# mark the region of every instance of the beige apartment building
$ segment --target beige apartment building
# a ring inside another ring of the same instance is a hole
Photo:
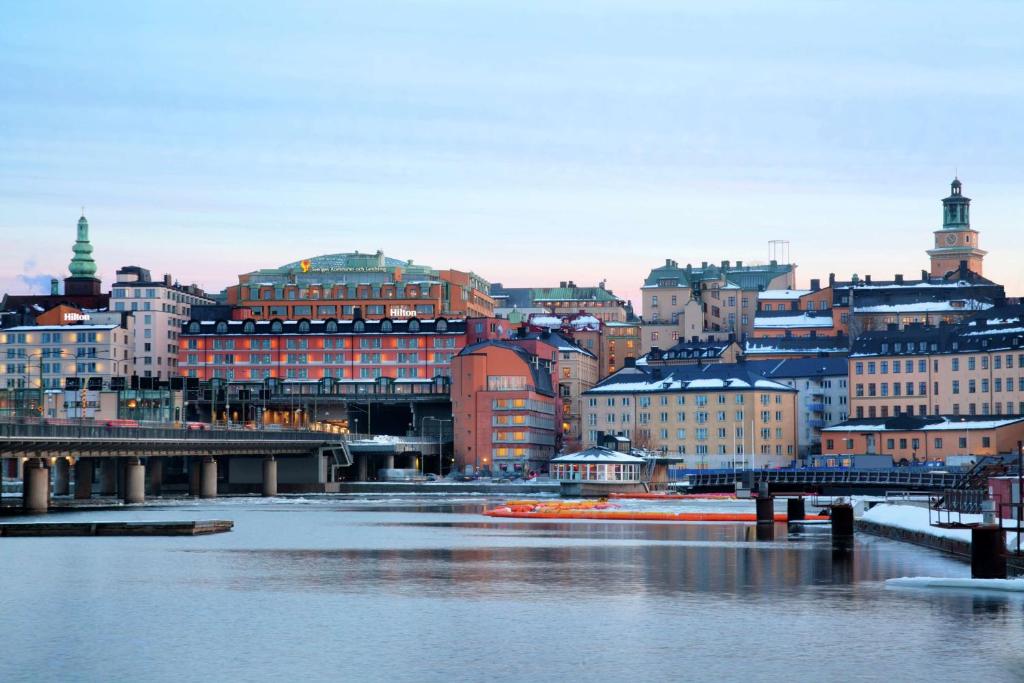
[[[167,378],[178,376],[179,336],[182,325],[190,320],[192,306],[215,304],[214,300],[195,285],[184,286],[173,281],[170,275],[165,275],[160,281],[154,281],[149,270],[135,266],[125,266],[116,272],[116,281],[112,286],[110,306],[114,311],[133,311],[136,321],[134,359],[136,372],[143,377]]]
[[[1007,415],[1024,414],[1024,308],[1018,306],[995,309],[959,325],[930,326],[910,325],[901,329],[865,333],[855,340],[849,360],[850,414],[852,418],[880,418],[902,415]]]
[[[661,368],[647,368],[629,365],[582,394],[585,428],[584,447],[596,446],[607,433],[627,436],[636,447],[660,451],[685,466],[697,468],[744,467],[776,467],[788,465],[797,456],[797,390],[752,371],[743,363],[695,366],[691,365]]]

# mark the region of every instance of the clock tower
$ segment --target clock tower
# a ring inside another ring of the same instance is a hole
[[[982,276],[982,261],[987,252],[978,248],[978,232],[971,229],[969,217],[970,199],[962,195],[962,183],[956,177],[951,184],[951,194],[943,200],[943,227],[935,232],[934,247],[927,252],[931,260],[931,276],[936,277],[943,277],[950,272],[958,270],[962,261],[966,262],[968,270]]]

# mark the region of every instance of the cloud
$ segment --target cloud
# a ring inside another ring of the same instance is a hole
[[[18,280],[28,288],[28,293],[33,294],[47,294],[50,290],[50,283],[52,279],[60,279],[53,275],[47,274],[27,275],[23,274],[18,276]]]

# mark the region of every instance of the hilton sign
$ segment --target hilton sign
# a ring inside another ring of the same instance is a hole
[[[416,311],[404,306],[391,306],[389,309],[389,315],[393,318],[409,318],[416,317]]]
[[[85,322],[91,320],[91,316],[88,314],[77,312],[64,312],[62,317],[63,322]]]

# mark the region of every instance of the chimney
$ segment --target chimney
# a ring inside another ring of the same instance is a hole
[[[835,277],[835,273],[830,273],[828,279],[829,283],[829,287],[834,287],[836,279]]]
[[[635,357],[631,356],[624,357],[624,368],[636,368],[636,361]]]
[[[812,291],[819,291],[821,288],[820,279],[810,279],[810,287]]]
[[[671,267],[672,265],[672,260],[667,258],[666,258],[665,262],[665,266],[667,267]]]
[[[930,279],[930,275],[928,271],[922,269],[921,274],[921,280],[926,281]]]
[[[737,260],[736,263],[736,268],[741,268],[743,267],[743,263],[741,260]]]
[[[560,281],[559,286],[559,287],[564,289],[565,288],[567,287],[567,282],[565,281]]]
[[[702,269],[706,269],[708,266],[708,265],[707,261],[702,261],[701,267]]]
[[[50,283],[50,295],[59,295],[59,280],[55,278],[51,278]]]
[[[895,274],[894,278],[897,285],[898,284],[903,284],[904,280],[904,278],[902,274]]]
[[[731,263],[727,260],[722,260],[721,263],[721,268],[724,269],[728,269]]]
[[[172,286],[173,280],[172,281],[172,276],[169,274],[165,273],[163,277],[163,281],[165,285],[165,286],[169,287]]]
[[[871,276],[872,275],[869,274],[865,275],[864,281],[866,284],[870,284],[871,282]]]

